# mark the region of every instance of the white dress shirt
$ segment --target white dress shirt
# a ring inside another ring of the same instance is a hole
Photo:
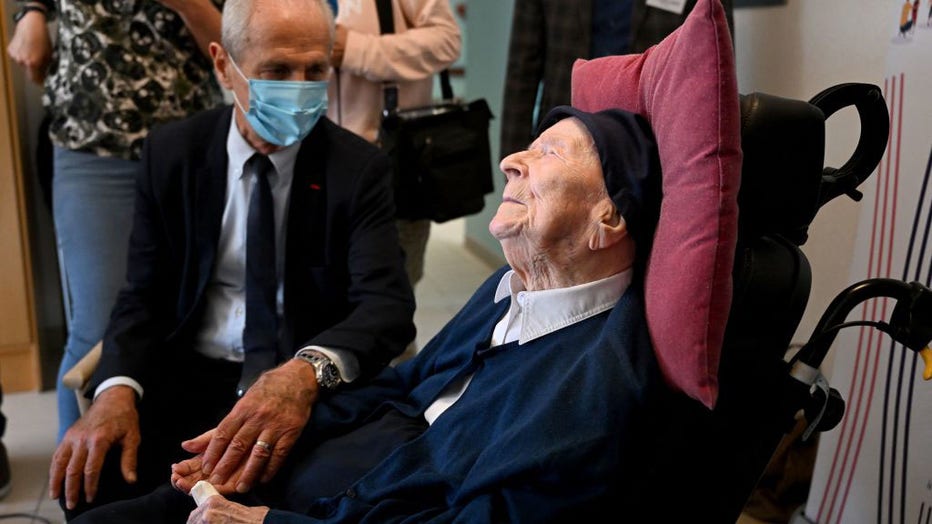
[[[523,283],[513,270],[506,272],[500,281],[494,297],[494,302],[498,303],[506,297],[511,297],[511,303],[507,312],[493,329],[491,347],[517,341],[519,346],[613,308],[629,286],[632,278],[632,270],[629,269],[606,278],[585,284],[570,287],[536,291],[526,291]],[[423,415],[430,425],[461,397],[470,383],[472,374],[451,384],[427,409]]]
[[[243,332],[245,324],[245,279],[247,222],[250,198],[257,178],[252,174],[244,172],[244,165],[256,152],[236,129],[234,117],[227,139],[227,151],[228,159],[226,193],[214,269],[205,290],[205,312],[203,321],[196,338],[195,350],[208,357],[240,362],[244,361]],[[277,288],[276,307],[279,318],[283,315],[283,281],[287,218],[294,166],[300,142],[268,156],[276,170],[268,176],[274,204],[275,239]]]

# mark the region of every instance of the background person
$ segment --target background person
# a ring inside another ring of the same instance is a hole
[[[74,365],[103,337],[109,316],[126,271],[127,248],[133,213],[134,179],[144,138],[152,127],[221,104],[221,92],[212,74],[207,52],[208,42],[219,39],[221,0],[178,0],[79,2],[55,0],[20,0],[13,37],[7,49],[12,61],[24,67],[28,79],[45,86],[43,103],[50,115],[49,134],[54,145],[53,212],[68,333],[58,377],[59,440],[80,415],[73,391],[61,385],[61,376]],[[54,19],[56,31],[53,47],[47,23]]]
[[[649,5],[647,0],[515,0],[504,89],[500,142],[500,157],[524,149],[532,139],[541,118],[549,108],[570,103],[571,72],[574,61],[579,58],[590,58],[640,52],[657,43],[682,24],[697,0],[666,3],[680,8],[680,12]],[[732,0],[722,0],[730,26],[733,30]]]
[[[335,78],[330,87],[330,105],[327,115],[337,123],[372,142],[377,141],[384,103],[382,87],[385,82],[397,83],[398,89],[398,108],[403,109],[431,104],[435,75],[459,59],[461,48],[461,35],[448,0],[395,0],[391,2],[395,33],[382,35],[375,0],[339,0],[333,59]],[[397,224],[401,247],[405,254],[405,270],[413,287],[423,276],[424,256],[432,222],[426,219],[418,220],[398,219]]]

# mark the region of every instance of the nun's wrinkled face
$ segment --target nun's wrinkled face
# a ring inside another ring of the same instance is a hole
[[[601,165],[592,139],[584,125],[576,118],[570,117],[559,121],[547,129],[524,151],[509,155],[501,161],[500,168],[507,178],[502,201],[489,226],[490,233],[501,242],[507,258],[509,248],[518,247],[534,258],[555,250],[572,250],[575,244],[586,239],[600,221],[594,212],[595,204],[608,197],[603,178]]]

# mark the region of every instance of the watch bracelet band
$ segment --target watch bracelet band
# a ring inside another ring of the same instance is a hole
[[[44,12],[47,22],[56,18],[57,9],[55,4],[55,0],[17,0],[16,3],[19,7],[18,11],[14,12],[13,17],[15,19],[20,19],[29,11],[44,7]]]
[[[298,352],[294,358],[304,361],[314,367],[318,386],[325,390],[333,390],[343,381],[338,368],[328,356],[318,351],[311,349],[303,349]],[[332,371],[333,377],[327,377],[323,370],[328,369]],[[332,380],[327,379],[332,378]]]
[[[52,13],[55,9],[55,0],[18,0],[17,2],[21,7],[27,5],[34,5],[38,4],[44,6],[47,12]]]
[[[33,11],[43,13],[48,19],[48,9],[41,3],[36,2],[34,3],[28,3],[23,5],[12,17],[14,24],[18,23],[26,14]]]

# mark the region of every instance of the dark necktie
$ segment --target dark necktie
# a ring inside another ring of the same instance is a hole
[[[277,352],[277,338],[278,322],[276,304],[277,281],[273,200],[268,176],[274,172],[274,167],[266,155],[255,154],[245,163],[245,171],[253,173],[256,179],[249,203],[247,224],[245,285],[246,303],[246,316],[243,334],[244,360],[241,378],[236,393],[241,396],[262,372],[274,366]]]

